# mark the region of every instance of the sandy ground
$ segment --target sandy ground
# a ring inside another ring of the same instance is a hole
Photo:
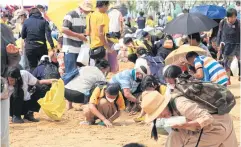
[[[157,142],[150,138],[150,125],[142,124],[136,124],[133,120],[133,116],[131,117],[127,114],[123,112],[121,116],[115,123],[113,128],[107,128],[100,126],[80,126],[78,123],[84,119],[81,111],[76,111],[73,109],[65,112],[62,120],[58,122],[52,121],[41,111],[35,116],[41,120],[41,121],[37,123],[33,123],[27,122],[23,124],[10,124],[10,137],[11,147],[120,147],[127,143],[136,142],[141,143],[149,147],[164,147],[167,136],[160,136]],[[237,98],[237,104],[231,113],[234,123],[235,129],[239,143],[240,143],[240,84],[236,78],[232,78],[232,85],[229,87]],[[122,66],[128,69],[128,66],[124,65]]]

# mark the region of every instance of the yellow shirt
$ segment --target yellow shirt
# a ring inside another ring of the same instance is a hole
[[[92,13],[90,17],[90,22],[89,27],[86,27],[89,29],[90,26],[90,38],[91,42],[90,45],[91,49],[98,48],[96,47],[104,46],[104,45],[103,41],[102,43],[99,37],[99,28],[100,26],[104,26],[104,34],[107,34],[108,33],[109,23],[109,18],[107,14],[106,13],[102,13],[98,11],[96,11]],[[88,30],[86,31],[88,32]]]
[[[167,22],[173,21],[171,20],[174,19],[170,16],[167,16]]]
[[[142,41],[138,40],[134,40],[134,46],[142,47],[146,49],[147,49],[145,45],[144,45]],[[128,50],[128,55],[132,54],[136,54],[137,50],[138,49],[134,48],[129,47],[127,48]]]
[[[89,104],[90,103],[97,105],[98,105],[98,104],[100,100],[100,99],[104,97],[105,93],[104,94],[105,90],[106,86],[102,89],[101,89],[98,87],[95,88],[90,98]],[[125,104],[124,99],[121,92],[120,91],[116,102],[117,106],[118,104],[119,110],[125,110]]]
[[[149,19],[147,19],[146,24],[147,26],[151,27],[155,27],[155,22],[153,20]]]

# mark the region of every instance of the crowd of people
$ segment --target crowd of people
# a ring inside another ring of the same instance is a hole
[[[65,98],[68,102],[68,109],[73,109],[73,103],[83,104],[83,113],[85,120],[80,125],[92,125],[97,123],[107,127],[112,127],[115,120],[121,115],[121,111],[127,111],[131,116],[141,112],[138,117],[133,120],[138,121],[154,122],[153,136],[157,140],[156,122],[158,118],[169,118],[173,116],[184,116],[190,121],[184,124],[173,126],[170,132],[166,130],[169,134],[166,145],[168,147],[176,147],[181,144],[192,147],[196,145],[203,146],[238,146],[232,121],[228,111],[222,115],[209,112],[203,105],[180,94],[177,88],[177,79],[181,77],[197,79],[204,82],[214,83],[226,87],[231,84],[230,79],[231,73],[230,66],[235,56],[238,60],[238,67],[240,68],[240,23],[237,17],[239,12],[232,8],[228,9],[226,18],[220,21],[217,35],[212,37],[204,32],[199,32],[187,35],[174,34],[156,34],[145,28],[156,27],[164,28],[172,19],[169,15],[167,16],[163,13],[158,13],[155,21],[152,16],[146,17],[144,12],[140,12],[140,16],[133,20],[128,17],[124,17],[119,10],[120,5],[116,5],[109,10],[110,1],[97,1],[95,10],[90,2],[84,1],[79,7],[65,15],[59,37],[55,38],[51,36],[52,31],[49,20],[44,13],[44,7],[40,5],[31,9],[29,13],[24,10],[17,10],[13,19],[17,25],[11,24],[6,12],[1,13],[1,91],[8,90],[8,96],[1,95],[1,137],[2,145],[8,146],[8,134],[9,114],[12,118],[12,123],[24,123],[24,119],[33,122],[40,121],[34,117],[34,112],[39,112],[40,106],[37,101],[45,96],[46,92],[50,90],[52,83],[61,78],[65,85]],[[179,66],[173,65],[165,65],[165,60],[170,54],[181,46],[195,46],[204,49],[207,55],[200,55],[194,51],[190,51],[185,55],[186,63]],[[130,69],[119,71],[119,63],[125,63],[130,62],[136,65]],[[90,56],[86,59],[78,60],[79,55]],[[84,46],[88,46],[88,54],[82,52]],[[110,79],[106,79],[109,72],[115,73]],[[19,27],[15,34],[11,31]],[[20,45],[15,44],[19,38]],[[141,146],[136,143],[132,146]],[[189,12],[185,10],[182,15]],[[135,28],[132,23],[137,23]],[[240,70],[239,71],[239,82],[240,80]],[[4,84],[9,85],[4,88]]]

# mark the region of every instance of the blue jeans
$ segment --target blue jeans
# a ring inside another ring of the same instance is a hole
[[[78,53],[65,53],[64,59],[65,67],[65,72],[66,74],[71,72],[77,68],[76,61],[78,57]]]
[[[62,78],[62,80],[63,80],[65,85],[66,85],[79,74],[79,69],[77,68],[72,71],[68,73],[65,73]]]

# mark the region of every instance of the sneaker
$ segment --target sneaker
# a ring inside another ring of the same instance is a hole
[[[34,118],[33,112],[28,112],[25,116],[24,114],[24,119],[25,119],[32,122],[39,122],[39,120]]]
[[[24,123],[24,120],[20,117],[22,116],[16,116],[14,115],[12,119],[12,122],[15,123]]]

